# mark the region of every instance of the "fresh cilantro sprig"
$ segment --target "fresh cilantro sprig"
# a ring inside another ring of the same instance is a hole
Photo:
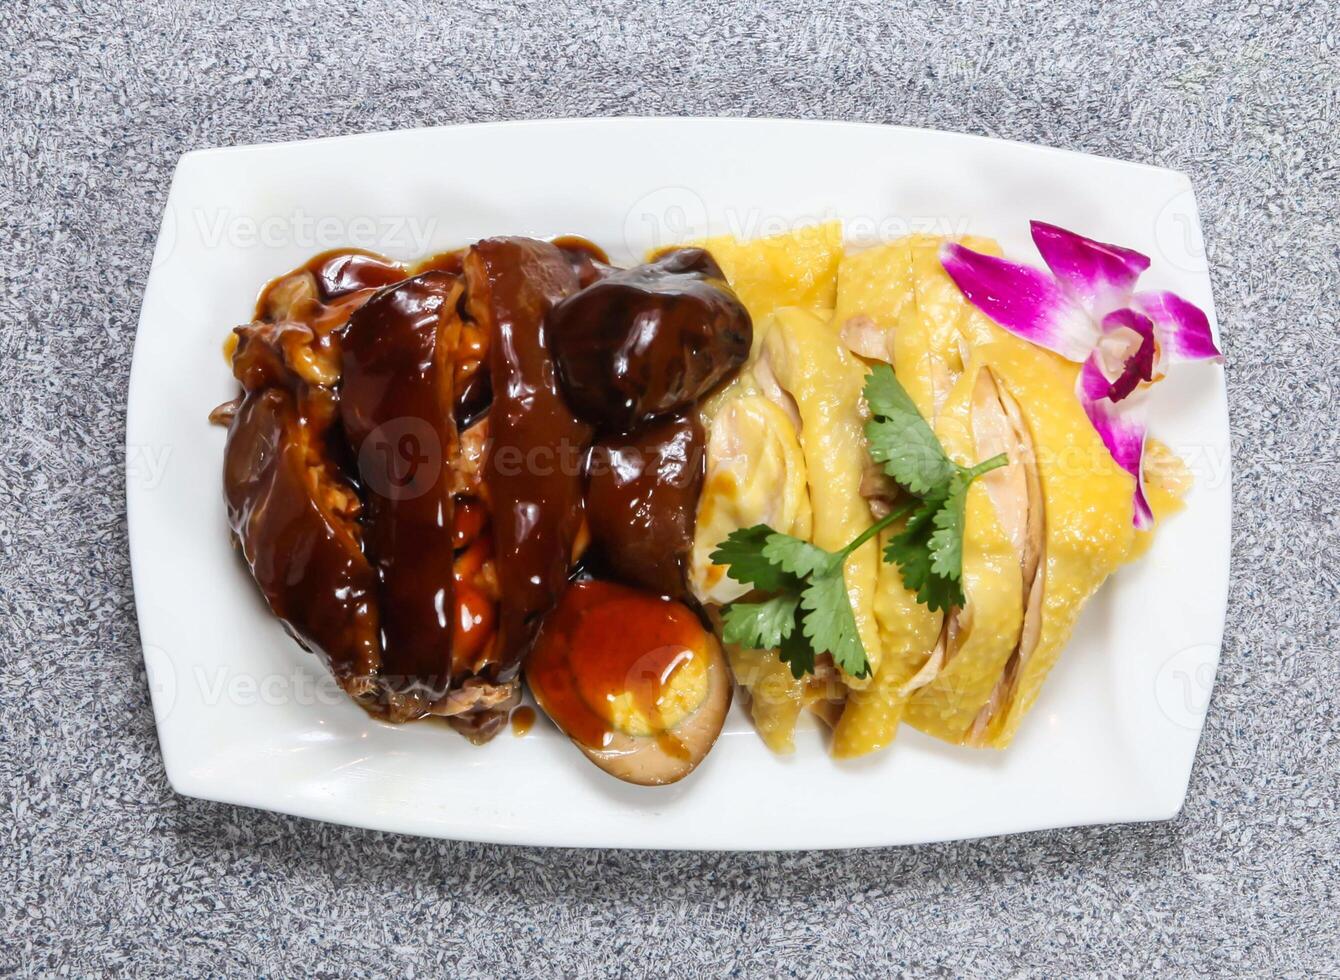
[[[903,514],[908,508],[891,513],[834,553],[761,524],[732,532],[709,557],[714,564],[727,566],[730,578],[772,595],[759,601],[730,603],[723,609],[723,640],[753,649],[778,649],[781,660],[789,666],[796,679],[814,671],[816,655],[829,652],[836,664],[852,676],[865,677],[870,674],[870,665],[847,594],[842,568],[850,554]]]
[[[964,518],[968,489],[976,478],[1009,462],[1003,453],[968,468],[951,461],[930,427],[888,365],[878,365],[867,376],[864,392],[872,417],[865,428],[869,454],[896,483],[917,500],[905,527],[886,544],[884,560],[897,564],[906,587],[916,593],[917,600],[932,610],[945,610],[963,605],[962,568]]]
[[[814,671],[816,656],[828,652],[839,667],[854,677],[867,677],[871,671],[868,656],[859,635],[843,577],[844,562],[857,548],[906,515],[906,526],[887,543],[884,560],[898,565],[905,585],[932,610],[962,606],[964,599],[961,584],[964,517],[968,489],[977,477],[1009,462],[1005,453],[968,468],[952,461],[888,365],[879,365],[869,373],[863,392],[872,416],[865,429],[869,453],[911,498],[853,539],[842,550],[831,552],[762,524],[732,532],[709,557],[715,565],[727,566],[729,576],[764,597],[730,603],[722,610],[724,641],[753,649],[775,649],[797,678]]]

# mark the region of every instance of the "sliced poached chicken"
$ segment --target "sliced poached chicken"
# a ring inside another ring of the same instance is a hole
[[[1043,588],[1044,506],[1033,440],[1016,402],[988,367],[979,371],[972,394],[971,427],[977,458],[986,459],[1004,453],[1009,463],[980,477],[999,522],[1019,557],[1023,588],[1024,615],[1020,638],[990,696],[964,740],[979,745],[984,732],[1003,704],[1008,703],[1020,670],[1037,643],[1040,631]],[[905,697],[934,681],[956,654],[972,629],[972,600],[970,595],[965,605],[946,616],[937,643],[923,667],[903,685],[902,693]]]
[[[1021,670],[1037,645],[1041,628],[1042,601],[1044,590],[1045,509],[1033,438],[1016,400],[987,367],[979,373],[974,392],[973,428],[978,450],[985,458],[1003,451],[1008,454],[1010,465],[983,476],[997,516],[1020,554],[1024,609],[1019,641],[986,703],[982,708],[965,738],[969,744],[981,745],[992,721],[1005,705],[1009,704]]]

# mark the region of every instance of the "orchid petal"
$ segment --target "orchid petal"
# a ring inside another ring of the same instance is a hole
[[[1149,318],[1129,308],[1122,308],[1105,316],[1102,325],[1106,335],[1124,328],[1132,331],[1140,338],[1138,348],[1124,359],[1120,374],[1112,381],[1107,396],[1114,402],[1120,402],[1134,392],[1141,382],[1153,382],[1157,348],[1154,323]]]
[[[1085,360],[1082,366],[1077,379],[1077,393],[1082,403],[1087,407],[1088,403],[1107,398],[1112,384],[1103,369],[1099,356],[1095,353]]]
[[[1023,339],[1048,349],[1072,361],[1081,362],[1086,358],[1100,336],[1093,321],[1072,297],[1064,291],[1052,277],[1041,270],[970,250],[952,241],[941,248],[940,260],[947,273],[969,301],[1000,326]]]
[[[1161,347],[1177,360],[1214,360],[1222,362],[1224,356],[1215,344],[1208,318],[1200,308],[1174,293],[1165,291],[1138,293],[1131,298],[1133,307],[1152,320]]]
[[[1126,305],[1139,277],[1150,265],[1150,259],[1141,253],[1118,246],[1096,241],[1059,227],[1036,220],[1030,223],[1033,240],[1045,263],[1067,292],[1098,320],[1114,309]]]
[[[1105,397],[1093,397],[1095,392],[1108,384],[1095,355],[1085,362],[1077,382],[1077,393],[1088,417],[1117,465],[1134,477],[1136,482],[1133,498],[1133,524],[1138,529],[1147,529],[1153,525],[1153,514],[1145,493],[1142,462],[1146,438],[1147,426],[1139,407],[1128,402],[1120,405]]]

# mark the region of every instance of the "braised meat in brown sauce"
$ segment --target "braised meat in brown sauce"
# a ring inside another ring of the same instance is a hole
[[[638,613],[630,635],[546,660],[550,715],[600,766],[633,781],[668,781],[693,768],[671,752],[654,772],[591,749],[590,714],[567,716],[553,685],[618,693],[635,680],[611,675],[611,663],[647,663],[607,644],[686,636],[685,657],[657,648],[668,671],[683,658],[711,711],[694,712],[694,762],[711,746],[730,695],[718,676],[720,653],[683,581],[704,465],[696,403],[733,375],[750,351],[751,321],[709,254],[697,249],[677,250],[633,269],[616,269],[599,248],[581,239],[494,238],[408,267],[360,251],[327,252],[265,287],[252,323],[238,328],[232,365],[243,394],[212,417],[229,425],[223,478],[230,525],[269,607],[299,641],[325,658],[339,683],[371,714],[395,722],[440,714],[477,742],[494,735],[519,697],[521,669],[557,606],[588,624],[604,601]],[[592,636],[566,620],[545,635]],[[651,738],[661,751],[680,736],[667,730]],[[636,725],[616,738],[641,746]]]

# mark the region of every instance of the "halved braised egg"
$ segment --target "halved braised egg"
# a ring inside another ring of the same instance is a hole
[[[595,579],[572,583],[543,625],[525,667],[526,679],[539,706],[596,765],[620,779],[642,786],[673,783],[692,771],[711,748],[721,730],[732,695],[729,673],[718,640],[685,604],[624,586]]]

